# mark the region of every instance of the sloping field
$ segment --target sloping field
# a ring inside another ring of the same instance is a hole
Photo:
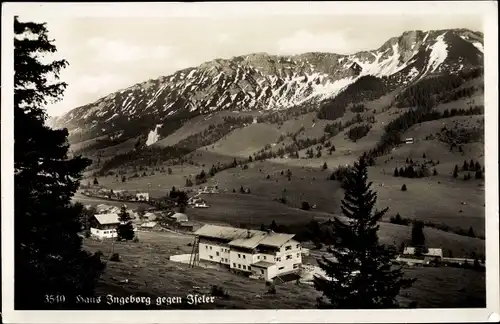
[[[249,158],[247,157],[263,148],[267,144],[275,143],[283,132],[279,130],[277,126],[263,123],[258,123],[256,124],[252,124],[246,127],[237,129],[212,145],[207,146],[209,152],[212,152],[223,155]],[[203,150],[204,148],[199,149]]]
[[[224,269],[189,268],[188,265],[168,261],[169,256],[191,252],[191,247],[187,245],[193,242],[192,236],[184,236],[168,233],[157,233],[139,232],[139,243],[115,243],[113,249],[110,242],[101,242],[85,239],[84,247],[91,252],[101,251],[105,260],[109,258],[112,250],[120,255],[121,262],[107,262],[107,267],[98,285],[97,293],[103,296],[110,294],[117,296],[151,296],[153,305],[146,308],[155,308],[156,298],[162,296],[180,297],[185,299],[188,294],[204,293],[210,295],[210,286],[215,285],[223,288],[229,296],[225,298],[216,296],[214,304],[205,304],[195,308],[208,309],[309,309],[316,308],[316,298],[320,295],[313,287],[303,284],[297,285],[293,282],[276,285],[276,294],[268,294],[264,281],[253,280],[231,273]],[[405,270],[406,275],[418,279],[414,286],[401,294],[400,301],[403,307],[413,301],[417,302],[417,307],[485,307],[485,285],[484,274],[470,270],[450,268],[414,268]],[[161,305],[160,309],[183,309],[186,305]],[[115,309],[120,309],[120,305],[111,305]],[[120,282],[127,279],[126,283]]]

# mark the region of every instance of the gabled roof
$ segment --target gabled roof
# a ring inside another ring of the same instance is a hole
[[[147,223],[143,223],[142,222],[141,227],[151,228],[154,227],[159,223],[155,222],[145,222]]]
[[[267,234],[266,232],[259,231],[245,230],[241,237],[234,240],[230,242],[229,243],[230,246],[234,246],[246,248],[254,248],[259,245],[259,244],[262,240]]]
[[[263,245],[276,247],[280,247],[294,237],[294,234],[289,234],[270,232],[271,233],[261,231],[215,225],[204,225],[194,233],[199,236],[229,240],[229,245],[234,246],[248,248],[254,248],[259,245]]]
[[[229,240],[233,240],[238,238],[245,233],[247,233],[245,229],[230,227],[214,225],[210,225],[206,224],[195,232],[195,235],[206,237],[224,239]]]
[[[117,224],[120,223],[119,217],[118,214],[114,213],[110,213],[108,214],[98,214],[94,215],[94,216],[101,225],[113,224]]]
[[[295,236],[294,234],[276,233],[272,233],[268,234],[264,239],[259,242],[260,245],[264,245],[276,247],[280,247],[289,241]]]

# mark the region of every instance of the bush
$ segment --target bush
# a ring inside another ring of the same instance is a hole
[[[406,184],[403,184],[401,188],[401,191],[407,191],[407,188]]]
[[[304,210],[310,210],[310,205],[307,201],[303,201],[301,204],[301,209]]]
[[[274,282],[266,281],[266,285],[268,288],[267,293],[270,294],[276,294],[276,288]]]
[[[111,261],[116,262],[120,262],[120,258],[118,253],[113,253],[109,259]]]
[[[229,294],[221,287],[217,285],[212,285],[211,288],[211,296],[227,298],[229,297]]]

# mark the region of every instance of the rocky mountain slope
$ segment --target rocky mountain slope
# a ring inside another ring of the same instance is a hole
[[[308,53],[291,56],[280,56],[258,53],[240,56],[229,59],[217,59],[154,80],[150,80],[113,93],[94,102],[74,109],[63,116],[52,121],[54,127],[67,127],[70,132],[70,142],[75,143],[96,139],[123,140],[140,136],[151,136],[151,130],[156,134],[152,143],[181,126],[183,122],[197,115],[223,110],[238,111],[271,111],[287,109],[301,104],[316,103],[334,97],[363,76],[371,75],[380,78],[385,84],[404,87],[423,79],[438,74],[451,74],[481,66],[483,62],[483,34],[463,29],[430,31],[409,31],[390,39],[378,49],[349,55],[341,55],[330,53]]]

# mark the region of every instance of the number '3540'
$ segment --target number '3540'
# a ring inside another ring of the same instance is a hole
[[[67,300],[66,299],[64,295],[45,295],[45,302],[51,304],[59,303],[63,303]]]

